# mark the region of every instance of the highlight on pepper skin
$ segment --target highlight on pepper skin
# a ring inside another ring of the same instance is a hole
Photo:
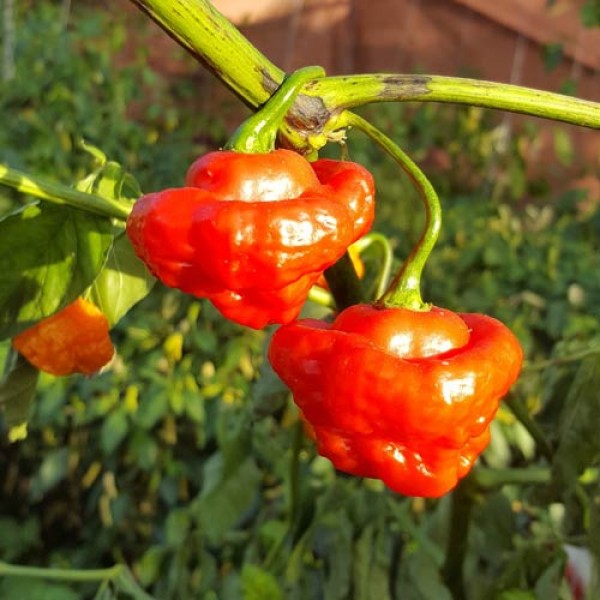
[[[309,424],[320,454],[330,459],[337,469],[354,475],[380,479],[395,492],[408,496],[438,497],[450,491],[470,470],[491,439],[489,426],[496,413],[500,400],[517,378],[522,364],[523,352],[513,333],[495,318],[477,314],[461,314],[434,307],[430,312],[416,312],[399,308],[379,309],[369,305],[357,305],[342,311],[332,324],[312,319],[300,320],[278,328],[272,339],[268,357],[275,371],[291,390],[303,417]]]

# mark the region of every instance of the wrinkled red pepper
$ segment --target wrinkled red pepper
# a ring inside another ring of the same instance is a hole
[[[379,308],[369,305],[355,305],[340,313],[332,324],[307,318],[281,327],[275,333],[269,349],[269,359],[274,369],[293,392],[294,399],[315,437],[320,454],[330,459],[338,470],[360,476],[381,479],[392,491],[411,496],[438,497],[452,489],[468,472],[489,441],[489,425],[497,410],[499,401],[516,379],[522,365],[522,350],[515,336],[499,321],[480,314],[459,314],[437,308],[423,313],[401,308]]]
[[[310,289],[323,271],[337,261],[350,245],[369,230],[374,216],[374,183],[369,171],[356,163],[324,159],[311,163],[296,153],[282,149],[263,154],[245,154],[232,151],[212,152],[198,159],[189,169],[185,188],[169,189],[144,196],[136,202],[127,224],[127,232],[137,253],[154,275],[167,285],[210,300],[229,319],[257,329],[273,323],[287,323],[297,317]]]

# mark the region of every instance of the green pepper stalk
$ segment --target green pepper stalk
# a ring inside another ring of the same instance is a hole
[[[67,205],[103,216],[118,219],[122,221],[126,220],[131,210],[131,205],[122,201],[114,200],[74,189],[65,185],[53,182],[38,176],[33,176],[2,164],[0,164],[0,184],[14,189],[21,193],[26,194],[53,203]]]
[[[278,132],[286,115],[302,88],[307,82],[324,76],[325,72],[321,67],[314,66],[302,68],[286,77],[281,85],[262,108],[240,125],[224,148],[244,153],[268,153],[274,149]]]
[[[347,112],[344,117],[348,126],[353,126],[365,133],[395,160],[410,178],[420,193],[426,210],[426,219],[424,232],[385,293],[377,300],[376,305],[382,307],[401,307],[417,311],[426,311],[430,309],[430,305],[424,302],[421,296],[420,285],[422,273],[427,260],[439,236],[441,228],[441,219],[442,213],[438,195],[429,180],[419,167],[392,140],[363,118],[353,113]]]

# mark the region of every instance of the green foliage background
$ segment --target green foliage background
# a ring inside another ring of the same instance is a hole
[[[160,600],[187,598],[211,599],[443,600],[452,596],[440,577],[451,538],[451,497],[433,501],[397,497],[375,482],[338,475],[305,438],[289,396],[263,359],[269,332],[250,331],[227,322],[207,303],[158,286],[112,330],[118,354],[111,368],[93,378],[57,379],[42,375],[27,432],[10,427],[7,414],[0,439],[0,561],[63,568],[97,568],[125,561],[146,590]],[[521,480],[474,491],[465,570],[466,599],[570,599],[562,575],[565,564],[564,543],[583,545],[600,555],[597,470],[600,446],[594,425],[600,422],[599,384],[600,370],[600,213],[568,179],[598,166],[574,164],[567,134],[557,130],[556,146],[564,174],[561,187],[529,173],[526,152],[538,139],[534,125],[508,137],[501,118],[478,109],[391,106],[364,112],[426,167],[443,199],[445,223],[442,238],[426,270],[425,298],[453,310],[487,312],[505,321],[523,341],[528,361],[522,378],[494,424],[493,442],[481,462],[496,473],[521,473]],[[128,38],[127,24],[84,5],[74,8],[68,26],[61,20],[60,5],[45,1],[17,15],[16,78],[0,86],[0,162],[63,182],[78,182],[94,168],[92,157],[80,148],[81,137],[133,172],[145,191],[179,184],[192,158],[223,143],[227,129],[218,114],[199,114],[195,101],[202,93],[191,80],[165,79],[150,69],[142,42],[126,64],[117,66]],[[349,140],[350,157],[374,171],[379,201],[376,229],[390,236],[399,262],[421,233],[422,213],[417,196],[395,165],[354,133]],[[0,577],[0,599],[52,599],[129,597],[125,588],[40,583]],[[0,210],[4,213],[27,200],[0,187]],[[520,406],[536,416],[530,429],[514,418]],[[374,268],[375,256],[364,255],[368,271]],[[318,314],[318,307],[307,304],[306,314]]]

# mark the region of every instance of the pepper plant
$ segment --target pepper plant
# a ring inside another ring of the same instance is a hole
[[[365,483],[378,506],[389,505],[396,522],[411,528],[399,498],[448,498],[437,513],[450,521],[446,557],[437,558],[431,571],[439,597],[472,598],[465,586],[466,545],[476,505],[493,501],[498,490],[519,483],[564,485],[577,497],[587,528],[598,520],[596,462],[600,448],[583,427],[583,441],[565,435],[556,443],[548,439],[519,396],[509,394],[506,404],[550,467],[492,469],[476,462],[489,443],[498,404],[520,374],[523,353],[515,335],[494,318],[440,309],[422,298],[422,275],[442,229],[440,200],[426,175],[396,143],[353,109],[377,102],[444,102],[510,111],[600,129],[600,105],[594,102],[504,84],[429,75],[376,74],[329,77],[317,66],[287,75],[270,62],[205,0],[134,0],[137,5],[207,67],[256,114],[241,125],[223,149],[206,154],[180,170],[185,186],[143,193],[133,175],[92,146],[100,167],[72,187],[0,164],[0,183],[34,199],[4,216],[0,222],[0,332],[11,344],[0,394],[10,438],[24,435],[39,370],[58,375],[100,369],[113,355],[105,330],[118,327],[136,304],[148,298],[156,280],[191,297],[209,299],[223,317],[255,329],[281,324],[267,344],[268,361],[292,392],[300,413],[288,412],[295,424],[288,487],[290,526],[248,553],[242,576],[241,597],[292,597],[307,597],[308,583],[299,584],[298,566],[314,532],[302,524],[311,509],[319,516],[336,496],[298,506],[311,490],[301,483],[303,430],[340,472],[375,480]],[[420,194],[426,214],[423,233],[392,278],[388,240],[370,230],[377,207],[377,183],[366,168],[352,161],[318,157],[327,147],[343,143],[349,130],[358,130],[390,156]],[[95,570],[40,568],[0,563],[0,574],[100,584],[96,597],[150,597],[124,564]],[[248,423],[230,439],[226,428],[217,434],[224,447],[223,465],[206,467],[200,494],[181,522],[214,533],[220,526],[210,522],[210,469],[220,470],[224,486],[244,477],[234,458],[246,448]],[[327,590],[327,597],[402,597],[402,553],[396,546],[380,549],[399,556],[389,588]],[[584,361],[566,401],[576,411],[599,412],[587,405],[598,370]],[[382,247],[372,287],[360,280],[347,249]],[[561,597],[564,563],[559,555],[545,574],[554,581],[553,597]],[[322,305],[320,319],[296,319],[307,304]],[[377,530],[364,528],[364,547],[373,554]],[[92,367],[79,356],[82,344],[99,360]],[[180,355],[180,338],[174,336],[167,347],[171,358]],[[271,414],[283,408],[277,399],[259,409]],[[497,589],[499,598],[518,597],[511,586]],[[85,319],[103,322],[96,339]],[[275,376],[264,361],[260,383]],[[576,462],[564,459],[579,443]],[[287,568],[281,564],[284,547],[290,552]],[[90,307],[69,318],[72,307]],[[316,285],[324,272],[328,290]]]

